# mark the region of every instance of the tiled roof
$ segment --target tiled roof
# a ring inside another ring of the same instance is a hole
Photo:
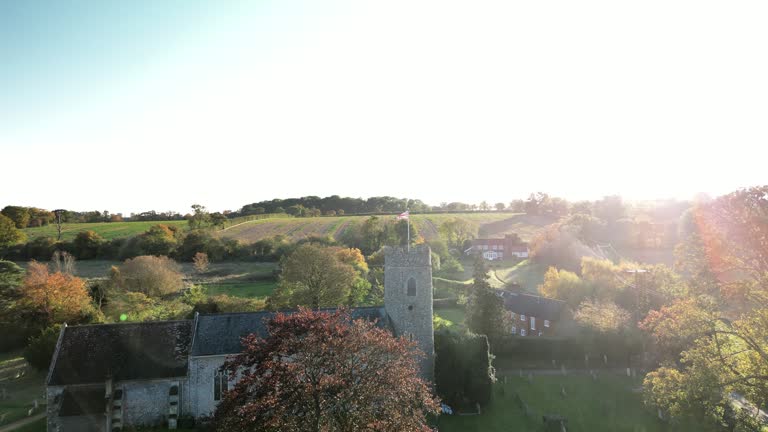
[[[542,297],[534,295],[509,291],[500,291],[499,295],[503,298],[506,309],[517,314],[523,314],[546,320],[555,321],[559,319],[565,305],[564,301]]]
[[[198,316],[194,340],[191,352],[192,356],[218,355],[235,354],[242,351],[241,338],[250,334],[254,333],[261,337],[266,336],[266,322],[275,315],[275,312],[246,312],[241,313],[207,314]],[[378,326],[383,328],[389,326],[384,307],[363,307],[351,309],[350,314],[353,319],[364,318],[372,321],[376,320]],[[331,308],[324,311],[335,311],[336,309]],[[286,314],[294,311],[287,311]]]
[[[74,326],[66,327],[53,362],[48,385],[64,385],[102,382],[111,377],[115,380],[124,380],[147,379],[184,376],[187,372],[187,359],[191,342],[192,321],[161,321],[140,323]]]

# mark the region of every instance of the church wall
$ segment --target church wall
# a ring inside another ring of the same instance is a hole
[[[217,371],[224,363],[227,357],[225,354],[220,356],[190,357],[189,378],[189,388],[195,390],[188,392],[189,400],[189,413],[196,417],[207,416],[212,415],[218,402],[214,400],[214,377]]]
[[[47,431],[54,431],[63,430],[59,428],[60,423],[59,422],[58,412],[60,407],[60,402],[61,396],[64,390],[64,386],[48,386],[46,389],[46,399]]]
[[[187,389],[186,380],[171,379],[165,380],[120,382],[116,384],[116,388],[122,388],[124,393],[123,398],[123,409],[125,426],[158,426],[166,424],[169,416],[169,390],[173,385],[180,384],[182,395]],[[184,412],[182,405],[181,417],[189,413]]]

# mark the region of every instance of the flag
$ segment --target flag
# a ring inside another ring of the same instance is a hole
[[[401,220],[406,219],[404,220],[409,220],[409,211],[405,211],[397,216],[396,220]]]

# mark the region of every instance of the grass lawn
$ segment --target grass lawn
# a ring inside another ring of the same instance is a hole
[[[151,226],[159,224],[172,225],[184,228],[188,227],[188,223],[185,219],[180,221],[148,221],[132,222],[68,223],[62,224],[62,240],[68,241],[74,239],[78,232],[91,230],[97,233],[106,239],[110,240],[115,238],[130,237],[147,231]],[[23,230],[27,235],[29,240],[39,237],[51,237],[55,239],[57,236],[57,229],[55,224],[51,224],[41,227],[27,228]]]
[[[47,428],[46,418],[43,418],[36,421],[19,428],[15,429],[14,432],[46,432]]]
[[[433,313],[433,316],[435,327],[450,327],[452,328],[464,325],[465,316],[465,312],[464,308],[457,307],[457,308],[436,309]]]
[[[222,283],[204,284],[206,293],[210,296],[225,294],[231,296],[247,298],[264,298],[271,295],[276,286],[276,281],[255,281],[253,282],[228,282]]]
[[[622,432],[646,432],[684,430],[702,430],[698,428],[673,428],[657,420],[653,412],[646,410],[636,389],[641,385],[641,380],[618,376],[602,376],[598,382],[593,382],[589,376],[583,375],[559,376],[534,376],[532,385],[517,376],[508,378],[508,383],[504,384],[501,378],[494,388],[493,401],[479,416],[442,416],[437,420],[440,432],[480,432],[513,431],[522,432],[543,430],[542,414],[556,414],[567,417],[568,432]],[[533,413],[527,417],[515,398],[516,392],[524,402]],[[565,389],[567,396],[561,397],[561,386]]]
[[[0,388],[4,388],[10,398],[0,401],[0,416],[5,415],[4,422],[0,423],[0,426],[25,418],[29,409],[33,406],[33,400],[37,399],[39,406],[37,413],[44,409],[46,400],[44,393],[44,382],[46,375],[45,371],[39,371],[27,366],[25,376],[17,379],[13,377],[20,369],[18,363],[25,364],[18,351],[14,356],[4,355],[5,359],[0,369]]]
[[[544,266],[536,264],[529,260],[525,260],[507,267],[502,265],[491,268],[492,278],[492,283],[494,279],[506,282],[516,282],[520,284],[524,291],[534,294],[538,294],[538,285],[542,284],[547,268]]]

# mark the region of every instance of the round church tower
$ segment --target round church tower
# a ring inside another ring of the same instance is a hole
[[[433,301],[431,254],[430,248],[425,244],[408,248],[402,247],[386,247],[385,252],[385,272],[384,277],[385,293],[385,309],[392,323],[397,336],[402,336],[415,341],[426,356],[421,362],[422,377],[433,382],[434,364]]]

